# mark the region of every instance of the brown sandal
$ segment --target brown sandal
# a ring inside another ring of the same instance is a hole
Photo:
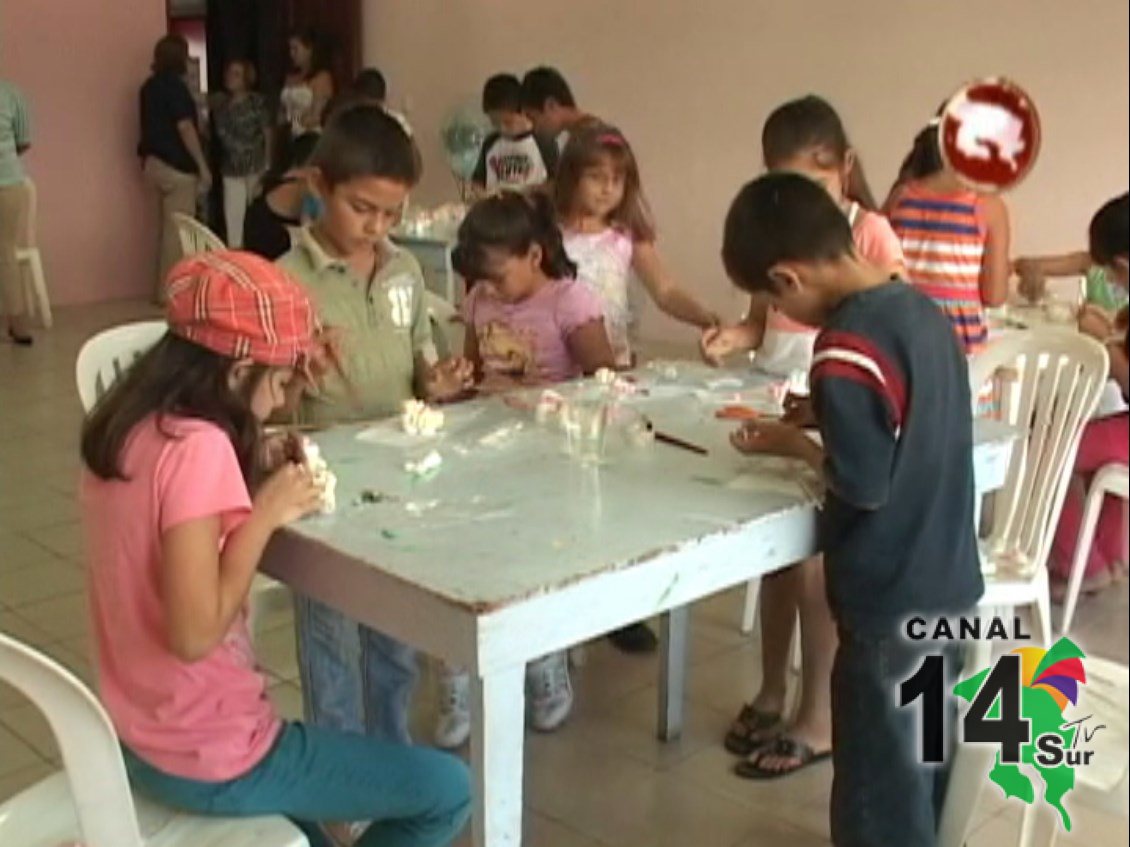
[[[782,734],[756,750],[745,760],[737,763],[733,771],[741,778],[753,780],[770,780],[790,775],[810,765],[828,759],[831,755],[831,749],[817,753],[806,743]],[[761,765],[762,758],[771,756],[796,760],[796,764],[779,768],[768,768]]]
[[[756,750],[768,740],[764,735],[781,722],[781,714],[761,711],[751,704],[745,704],[724,738],[724,746],[727,751],[738,756],[747,756]]]

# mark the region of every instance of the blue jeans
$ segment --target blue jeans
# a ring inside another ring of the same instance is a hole
[[[406,747],[360,736],[293,723],[286,725],[268,755],[246,775],[224,782],[212,783],[168,775],[144,762],[126,748],[123,752],[130,780],[140,792],[170,807],[198,814],[235,817],[277,814],[291,818],[306,834],[312,847],[330,845],[316,823],[364,820],[374,821],[357,842],[358,847],[446,847],[458,836],[470,815],[470,783],[466,766],[457,758],[431,749]]]
[[[318,726],[343,731],[367,734],[392,743],[410,744],[409,715],[412,697],[418,675],[417,657],[414,649],[370,628],[361,625],[321,602],[296,594],[295,610],[300,670],[306,720]]]
[[[854,632],[841,626],[832,675],[833,765],[831,804],[831,836],[836,847],[934,847],[949,770],[942,766],[920,764],[918,704],[898,707],[899,684],[914,674],[927,654],[942,653],[945,661],[945,689],[948,693],[961,671],[965,654],[961,643],[911,642],[900,633],[877,635]],[[945,713],[945,736],[952,754],[956,706],[951,703]]]

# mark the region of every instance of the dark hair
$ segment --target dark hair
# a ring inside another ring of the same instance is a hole
[[[387,82],[381,71],[376,68],[364,68],[356,75],[350,88],[354,92],[365,98],[383,103],[387,96]]]
[[[189,53],[187,40],[181,34],[171,33],[160,38],[155,44],[151,69],[153,73],[170,73],[181,76],[187,72]]]
[[[233,360],[168,332],[156,345],[135,362],[98,402],[82,424],[81,455],[88,469],[101,480],[127,479],[122,464],[122,453],[134,428],[151,415],[156,415],[159,428],[165,416],[187,417],[211,422],[225,431],[232,441],[246,481],[253,487],[257,477],[261,426],[250,407],[250,397],[270,368],[256,364],[241,390],[233,391],[228,382]]]
[[[517,112],[522,111],[522,84],[515,75],[502,73],[490,77],[483,87],[481,103],[482,110],[488,113],[492,111]]]
[[[829,168],[842,167],[851,148],[846,131],[837,112],[826,100],[815,95],[808,95],[781,105],[770,114],[763,127],[762,138],[763,159],[767,167],[772,170],[805,150],[816,149],[816,159],[820,166]],[[845,195],[867,209],[876,210],[876,204],[857,159],[857,165],[853,167],[844,186]]]
[[[536,191],[525,193],[505,191],[481,200],[472,206],[458,230],[457,242],[452,252],[453,268],[470,283],[490,278],[490,251],[498,251],[509,256],[523,256],[537,243],[542,249],[541,270],[552,279],[575,278],[577,268],[565,251],[561,232],[557,225],[551,201],[544,193]]]
[[[745,185],[731,204],[724,226],[722,257],[726,272],[736,285],[751,293],[774,291],[774,286],[768,275],[771,268],[781,261],[831,261],[853,253],[852,230],[845,215],[826,190],[808,178],[795,173],[769,173]]]
[[[360,177],[378,177],[401,183],[410,187],[416,184],[420,175],[420,168],[414,145],[397,120],[392,117],[379,105],[363,103],[350,106],[334,113],[322,134],[310,160],[310,164],[319,168],[326,182],[331,186]]]
[[[655,241],[656,235],[654,220],[642,188],[638,165],[630,144],[618,128],[590,118],[573,129],[558,164],[554,182],[555,205],[559,216],[564,219],[573,213],[580,181],[585,171],[606,161],[624,177],[624,193],[620,204],[610,214],[609,223],[629,233],[634,241],[643,242]]]
[[[939,125],[933,121],[916,135],[911,148],[900,166],[896,186],[901,185],[909,181],[923,179],[938,173],[946,168],[939,141]]]
[[[1099,265],[1110,266],[1117,257],[1125,258],[1130,256],[1130,194],[1124,193],[1105,203],[1094,215],[1089,226],[1089,251],[1094,262]]]
[[[288,158],[284,170],[300,167],[308,163],[321,137],[320,133],[314,132],[306,132],[291,140],[287,150]]]
[[[561,106],[575,108],[576,103],[568,83],[556,68],[541,66],[527,72],[521,82],[522,107],[538,111],[544,110],[547,102],[551,99]]]
[[[297,40],[309,48],[311,52],[310,65],[305,73],[308,80],[320,72],[332,73],[331,50],[329,40],[316,29],[310,27],[295,30],[290,33],[289,39]],[[292,69],[297,72],[297,68],[292,65]]]

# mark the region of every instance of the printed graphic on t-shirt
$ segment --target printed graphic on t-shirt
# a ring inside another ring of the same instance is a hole
[[[412,324],[413,300],[413,286],[411,277],[405,276],[398,276],[389,283],[386,289],[390,307],[389,312],[393,325],[399,329],[408,329]]]
[[[485,172],[481,174],[482,181],[488,190],[510,189],[519,190],[544,183],[549,177],[549,166],[536,138],[532,133],[514,138],[499,136],[487,145],[480,166]]]
[[[518,378],[537,375],[536,346],[533,333],[512,327],[500,321],[492,321],[478,328],[477,335],[480,354],[485,370],[490,373]]]

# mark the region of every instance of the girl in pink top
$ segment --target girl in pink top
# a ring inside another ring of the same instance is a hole
[[[740,711],[725,738],[725,748],[744,758],[734,768],[740,777],[772,780],[827,757],[831,747],[831,665],[837,643],[835,627],[825,596],[822,557],[815,557],[792,567],[767,576],[762,581],[759,618],[762,632],[762,683],[757,695]],[[857,171],[858,163],[836,111],[822,98],[808,96],[782,105],[769,116],[762,133],[763,155],[767,169],[799,172],[820,183],[840,204],[852,224],[856,252],[895,276],[905,273],[899,242],[886,218],[864,206],[871,196]],[[704,358],[715,364],[734,352],[757,349],[755,367],[778,376],[809,371],[817,330],[795,322],[762,301],[752,300],[746,319],[738,325],[706,331],[701,341]],[[791,644],[799,611],[803,670],[801,701],[792,722],[782,722]]]
[[[121,739],[130,780],[141,791],[172,807],[225,816],[283,814],[296,820],[314,845],[327,843],[317,821],[373,820],[359,845],[443,845],[455,839],[469,812],[468,780],[463,764],[437,753],[282,721],[268,701],[247,628],[247,592],[273,531],[318,509],[321,493],[290,444],[264,442],[261,425],[319,364],[315,317],[306,293],[277,266],[250,254],[223,251],[189,258],[173,268],[167,283],[168,333],[125,374],[93,410],[83,425],[81,502],[86,538],[90,609],[96,646],[100,694]]]

